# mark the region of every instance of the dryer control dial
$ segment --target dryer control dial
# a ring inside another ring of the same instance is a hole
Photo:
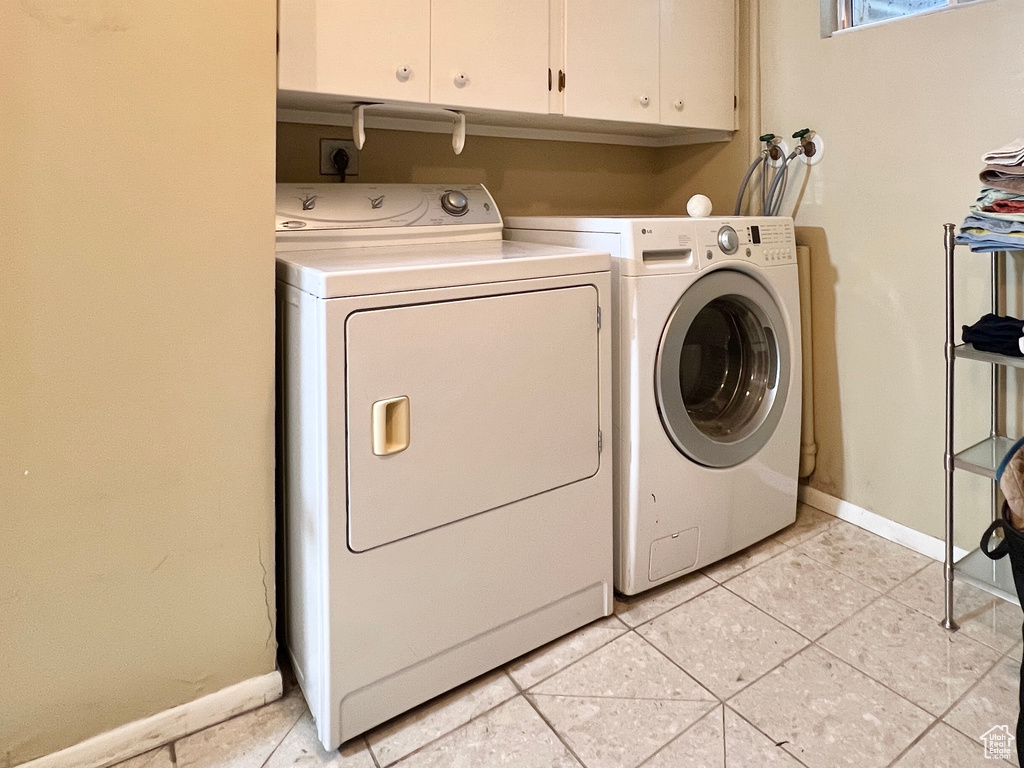
[[[453,216],[461,216],[466,214],[469,209],[467,196],[458,190],[448,190],[440,198],[442,207],[445,212]]]
[[[718,243],[721,249],[725,254],[730,255],[734,254],[738,250],[739,244],[739,238],[737,232],[733,227],[726,225],[721,228],[718,233]]]

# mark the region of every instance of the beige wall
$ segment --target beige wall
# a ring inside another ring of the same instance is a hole
[[[0,325],[0,768],[11,766],[273,669],[273,282],[274,2],[137,3],[126,0],[27,0],[0,4]]]
[[[469,136],[463,153],[456,157],[451,148],[450,135],[369,129],[364,149],[359,153],[359,174],[348,181],[361,183],[433,182],[440,183],[484,183],[495,198],[503,215],[682,213],[691,194],[699,192],[710,195],[718,212],[731,212],[738,183],[746,166],[745,131],[728,143],[662,148]],[[277,180],[281,182],[336,182],[338,177],[319,175],[319,139],[324,138],[352,138],[350,128],[278,122]]]
[[[813,486],[931,535],[942,536],[943,515],[944,333],[944,271],[941,224],[961,221],[977,193],[981,154],[1020,135],[1024,103],[1024,49],[1019,38],[1024,25],[1024,5],[1017,0],[997,0],[819,39],[819,0],[761,0],[762,108],[763,129],[787,134],[806,125],[818,130],[827,142],[824,160],[809,176],[797,175],[785,210],[797,209],[803,237],[813,239],[816,422],[818,429],[818,468],[811,481]],[[987,370],[967,363],[958,367],[959,448],[985,436],[988,428]],[[987,257],[962,255],[958,322],[970,322],[982,312],[987,280]],[[960,504],[988,500],[985,485],[964,477]],[[963,543],[976,547],[977,529]]]
[[[450,135],[369,129],[363,150],[359,154],[359,175],[348,180],[361,183],[484,183],[494,197],[503,215],[596,213],[637,213],[652,210],[656,201],[654,148],[496,138],[469,135],[462,155],[453,154]],[[351,128],[278,123],[277,179],[281,182],[337,181],[337,176],[319,176],[319,138],[351,138]]]

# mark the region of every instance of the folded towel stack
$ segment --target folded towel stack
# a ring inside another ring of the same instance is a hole
[[[976,202],[971,208],[971,213],[964,222],[956,242],[970,246],[971,251],[986,252],[1006,250],[1024,250],[1024,139],[1019,139],[982,157],[985,167],[980,176],[984,185]]]

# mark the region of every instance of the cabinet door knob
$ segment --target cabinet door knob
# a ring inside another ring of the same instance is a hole
[[[401,82],[407,82],[410,78],[412,73],[409,67],[405,66],[400,66],[396,72],[396,79]]]
[[[454,82],[455,86],[461,88],[465,87],[468,83],[468,77],[463,73],[458,73],[454,78]]]
[[[674,106],[676,110],[681,111],[684,109],[684,102],[681,100],[677,100],[674,102]]]
[[[640,105],[645,108],[649,107],[650,102],[650,98],[647,96],[641,96],[639,100]]]

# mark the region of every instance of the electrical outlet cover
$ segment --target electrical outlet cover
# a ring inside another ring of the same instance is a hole
[[[320,158],[319,169],[320,175],[338,175],[337,171],[331,158],[335,151],[340,148],[346,151],[350,159],[346,172],[346,177],[358,176],[358,152],[353,141],[340,139],[321,138],[320,143]]]

